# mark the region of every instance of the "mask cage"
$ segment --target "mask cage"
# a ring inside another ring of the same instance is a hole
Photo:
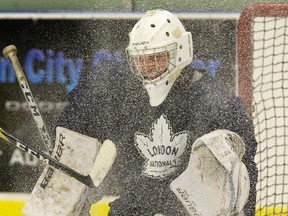
[[[169,45],[157,48],[149,49],[145,49],[139,50],[135,48],[134,50],[126,49],[126,53],[129,65],[132,71],[141,81],[145,83],[149,83],[157,81],[162,79],[173,70],[176,66],[176,61],[177,45],[178,44],[174,43]]]

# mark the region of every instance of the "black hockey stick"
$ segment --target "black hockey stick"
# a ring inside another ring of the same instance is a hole
[[[89,175],[85,176],[79,173],[58,161],[41,151],[35,148],[28,144],[21,141],[12,135],[1,128],[0,129],[0,137],[6,141],[16,146],[23,151],[37,158],[41,161],[61,171],[69,176],[74,178],[81,182],[89,187],[94,188],[98,186],[102,181],[106,175],[113,163],[115,159],[116,155],[116,149],[113,142],[109,140],[105,141],[100,149],[95,161],[95,162]]]

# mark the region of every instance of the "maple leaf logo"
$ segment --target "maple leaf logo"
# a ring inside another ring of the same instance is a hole
[[[146,164],[143,173],[148,176],[153,177],[160,178],[164,178],[170,174],[176,171],[178,166],[180,165],[181,160],[180,158],[186,148],[188,140],[188,132],[184,131],[173,134],[169,121],[165,115],[161,115],[159,119],[154,122],[150,131],[150,136],[142,133],[136,132],[135,137],[135,145],[140,153],[146,160]]]

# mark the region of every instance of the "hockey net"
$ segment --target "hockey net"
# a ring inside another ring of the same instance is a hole
[[[238,94],[247,106],[253,119],[258,147],[255,159],[259,172],[257,187],[256,215],[288,215],[288,4],[256,3],[247,8],[241,13],[237,26],[237,49],[238,79]]]

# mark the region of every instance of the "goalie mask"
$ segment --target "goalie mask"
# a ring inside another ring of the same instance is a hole
[[[163,10],[150,10],[135,25],[129,35],[130,39],[129,45],[126,49],[128,60],[132,70],[142,81],[149,96],[151,106],[158,106],[164,101],[175,81],[185,66],[191,63],[193,50],[191,33],[186,31],[178,18],[170,12]]]

